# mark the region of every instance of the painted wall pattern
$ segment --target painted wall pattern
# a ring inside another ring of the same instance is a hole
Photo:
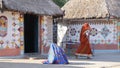
[[[95,23],[94,24],[94,20],[93,22],[88,22],[90,25],[92,29],[92,31],[90,37],[90,41],[91,45],[94,45],[95,50],[96,48],[99,49],[107,49],[105,50],[109,49],[107,50],[114,49],[112,50],[116,49],[117,51],[118,47],[118,36],[117,29],[118,31],[117,26],[117,21],[112,20],[111,23],[105,22],[101,22],[103,21]],[[65,32],[65,29],[64,29],[58,29],[59,32],[61,30],[61,33],[66,32],[64,33],[66,33],[65,35],[58,33],[60,34],[60,38],[62,39],[64,38],[64,40],[61,40],[64,41],[71,42],[75,43],[73,42],[77,42],[79,43],[80,34],[82,25],[81,23],[70,23],[72,24],[68,24],[67,27],[67,31]],[[61,28],[64,28],[64,26],[61,26]],[[61,34],[62,35],[64,36],[62,38]],[[61,43],[61,41],[60,42],[58,43]],[[58,40],[60,40],[59,38]],[[74,47],[73,45],[72,47]]]
[[[41,40],[43,41],[40,42],[42,46],[41,50],[42,48],[42,54],[47,54],[49,49],[48,49],[51,43],[53,43],[53,32],[52,34],[53,30],[52,26],[53,28],[53,24],[52,20],[53,20],[51,16],[44,16],[40,19],[42,19],[41,22],[41,35],[42,39]]]
[[[7,27],[8,20],[6,16],[0,16],[0,35],[1,37],[5,37],[7,34],[7,29],[8,25]]]
[[[92,29],[91,35],[90,38],[90,42],[93,44],[106,44],[104,43],[109,44],[113,43],[116,44],[117,42],[117,32],[116,25],[114,24],[90,24],[90,25]],[[79,37],[82,25],[80,24],[72,24],[74,25],[69,25],[68,28],[67,32],[67,36],[66,40],[68,41],[79,42]]]
[[[20,48],[21,50],[21,54],[25,53],[24,52],[24,45],[23,47],[24,43],[23,40],[24,42],[23,27],[24,29],[23,24],[23,15],[19,14],[21,13],[15,12],[11,12],[5,11],[2,13],[0,13],[0,50],[3,49],[7,49],[5,48],[9,49],[16,48]],[[4,33],[3,35],[1,32],[1,31]],[[4,27],[3,25],[4,23]]]
[[[117,29],[118,31],[117,36],[119,49],[120,49],[120,22],[118,22],[117,25]]]

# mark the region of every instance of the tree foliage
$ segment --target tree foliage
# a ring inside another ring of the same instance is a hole
[[[69,0],[52,0],[60,7],[61,7]]]

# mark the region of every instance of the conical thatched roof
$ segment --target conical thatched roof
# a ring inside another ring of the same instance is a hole
[[[63,13],[61,9],[51,0],[3,0],[3,5],[5,9],[10,10],[18,11],[26,13],[30,13],[44,15],[62,15]]]
[[[120,17],[120,0],[71,0],[67,2],[62,8],[62,10],[65,10],[65,14],[64,18],[103,18],[111,16]]]

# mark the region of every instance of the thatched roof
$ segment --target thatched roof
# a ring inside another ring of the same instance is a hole
[[[30,13],[44,15],[62,15],[63,13],[61,9],[51,0],[3,0],[3,4],[4,8],[8,9],[6,10],[11,10],[18,11],[26,13]]]
[[[103,18],[112,16],[113,18],[113,16],[118,17],[120,17],[120,0],[71,0],[67,2],[62,8],[62,10],[65,10],[65,14],[64,18]]]

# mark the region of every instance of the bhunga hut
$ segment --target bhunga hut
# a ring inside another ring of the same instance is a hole
[[[69,53],[70,53],[74,54],[76,49],[79,44],[80,33],[81,27],[83,23],[89,23],[92,29],[91,35],[90,38],[90,42],[92,49],[96,50],[97,51],[111,52],[112,51],[118,51],[118,50],[120,47],[120,0],[69,0],[62,8],[65,12],[64,20],[59,20],[58,29],[58,40],[58,44],[63,46],[67,51]],[[61,23],[62,22],[64,23]],[[64,45],[65,44],[67,45]]]
[[[24,55],[26,53],[34,53],[47,54],[47,52],[48,48],[44,47],[47,46],[53,42],[53,25],[54,25],[53,21],[55,17],[59,17],[63,15],[63,13],[61,9],[51,0],[0,0],[0,34],[0,56],[15,56]]]

